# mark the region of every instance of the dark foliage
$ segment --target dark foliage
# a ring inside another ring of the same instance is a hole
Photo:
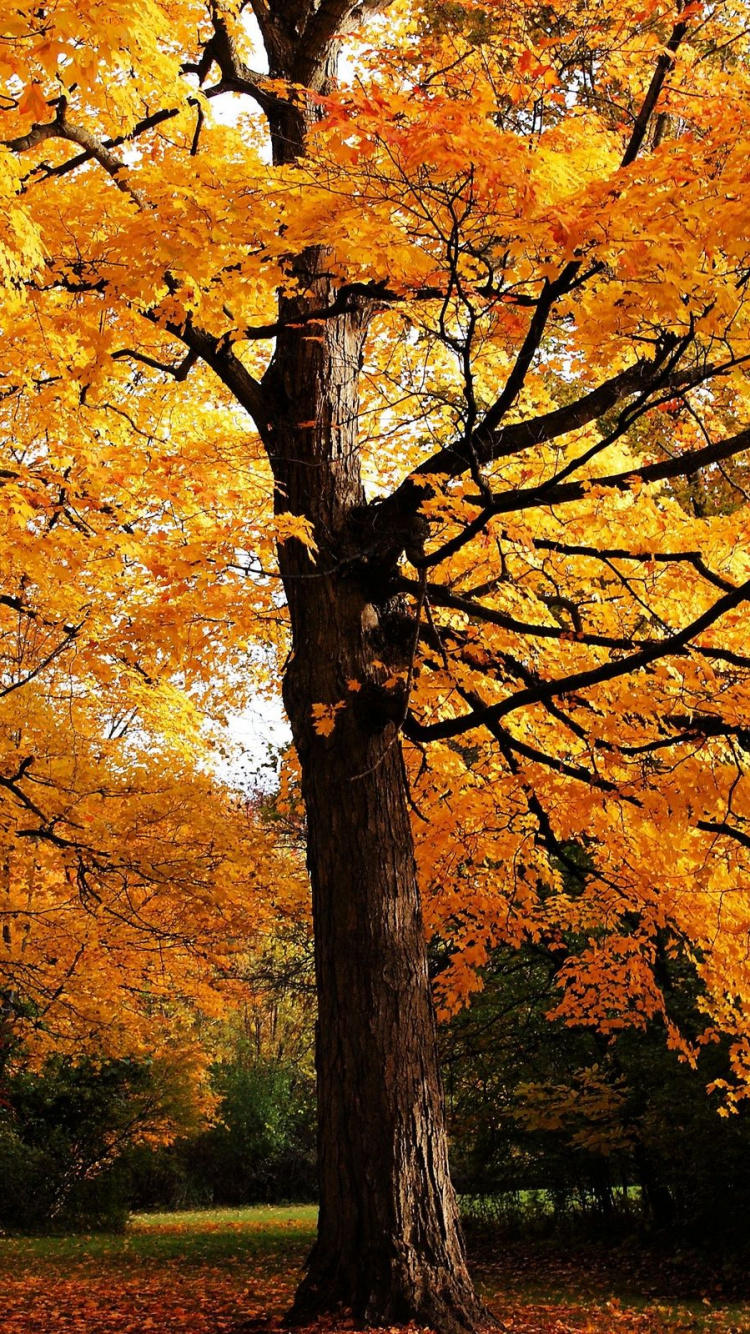
[[[200,1129],[185,1082],[175,1073],[142,1061],[79,1062],[50,1060],[41,1071],[24,1070],[5,1078],[0,1116],[0,1227],[27,1231],[120,1229],[133,1209],[311,1199],[315,1190],[314,1115],[311,1081],[293,1066],[254,1056],[240,1047],[229,1061],[218,1063],[211,1072],[218,1100],[216,1124]],[[152,1146],[165,1126],[178,1128],[178,1138],[164,1147]]]
[[[164,1096],[148,1063],[127,1060],[97,1063],[50,1060],[41,1071],[23,1070],[5,1079],[0,1120],[0,1226],[29,1230],[95,1228],[117,1229],[123,1226],[128,1212],[127,1152],[141,1128],[148,1128],[164,1113]]]
[[[750,1231],[750,1120],[742,1103],[735,1114],[720,1116],[721,1097],[706,1087],[728,1074],[727,1048],[719,1042],[704,1046],[695,1069],[667,1048],[663,1026],[654,1023],[644,1030],[626,1030],[611,1038],[547,1020],[555,999],[555,958],[535,945],[516,951],[498,949],[486,972],[484,989],[443,1033],[443,1058],[457,1184],[465,1197],[469,1225],[497,1231],[548,1233],[562,1228],[600,1233],[603,1226],[614,1238],[630,1230],[677,1234],[694,1245],[745,1243]],[[700,1032],[699,986],[689,965],[669,960],[668,996],[672,1016],[689,1036]]]

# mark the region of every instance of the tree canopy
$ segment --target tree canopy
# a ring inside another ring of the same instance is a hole
[[[423,957],[397,945],[421,930],[417,897],[409,900],[405,927],[367,925],[410,876],[405,801],[417,842],[428,931],[446,940],[450,960],[437,985],[447,1011],[467,1000],[494,945],[543,941],[557,958],[558,1018],[610,1032],[660,1016],[686,1058],[720,1031],[731,1036],[737,1098],[750,1075],[750,864],[748,569],[748,180],[750,41],[740,0],[403,0],[95,1],[17,2],[0,24],[3,354],[2,796],[10,896],[28,894],[41,873],[59,913],[62,881],[85,903],[104,899],[130,933],[148,905],[190,937],[259,860],[257,833],[201,769],[208,726],[281,674],[303,773],[317,931],[333,929],[331,958],[319,933],[318,985],[335,974],[347,939],[370,943],[383,975],[422,977]],[[705,1031],[681,1035],[666,1014],[663,961],[679,954],[699,973]],[[347,866],[366,877],[351,920],[341,906]],[[13,898],[3,947],[12,957],[26,910]],[[279,884],[298,884],[282,850]]]

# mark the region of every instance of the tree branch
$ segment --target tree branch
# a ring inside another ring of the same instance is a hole
[[[619,473],[562,484],[541,483],[538,487],[520,489],[493,497],[494,513],[513,512],[543,505],[557,505],[582,499],[589,490],[600,487],[627,490],[637,481],[645,484],[691,476],[711,465],[732,457],[750,448],[750,426],[729,439],[662,461],[638,467]]]
[[[285,105],[268,77],[251,69],[241,60],[225,19],[214,6],[212,16],[214,34],[205,50],[203,64],[194,71],[200,75],[207,72],[213,59],[221,72],[221,91],[240,93],[251,96],[266,113],[276,107]]]
[[[750,579],[716,601],[713,606],[682,629],[646,646],[636,653],[622,659],[541,683],[517,692],[498,703],[454,719],[446,719],[434,724],[422,724],[410,713],[404,725],[404,734],[411,740],[423,741],[453,737],[500,719],[517,709],[584,690],[639,670],[662,658],[678,652],[728,612],[750,598]]]
[[[267,425],[267,402],[262,386],[243,365],[233,352],[225,339],[221,339],[195,326],[188,320],[182,327],[169,323],[165,326],[168,332],[183,342],[194,359],[200,357],[214,372],[230,391],[241,406],[247,410],[261,429]],[[168,369],[160,364],[159,369]]]
[[[497,515],[565,504],[582,500],[591,489],[609,488],[625,491],[638,482],[645,484],[691,476],[705,468],[750,449],[750,428],[746,428],[733,437],[661,462],[646,465],[620,473],[557,485],[552,481],[530,488],[521,488],[493,495],[488,505],[484,496],[468,496],[467,501],[482,506],[478,515],[466,525],[462,531],[425,557],[415,557],[411,562],[418,568],[437,566],[461,549]],[[378,508],[385,512],[388,501]]]
[[[706,565],[700,552],[685,552],[669,553],[641,551],[632,551],[626,548],[600,548],[578,544],[570,544],[549,539],[534,539],[533,545],[538,549],[565,555],[590,557],[604,560],[619,559],[641,563],[690,563],[703,578],[725,592],[731,591],[736,586],[727,579],[713,571]]]
[[[668,43],[659,58],[645,98],[637,117],[621,163],[622,168],[629,166],[636,159],[644,140],[655,107],[662,89],[667,74],[674,62],[674,57],[688,30],[688,23],[681,19],[674,27]]]
[[[56,138],[76,144],[83,149],[86,157],[95,159],[112,178],[119,189],[129,196],[141,208],[147,207],[142,193],[132,187],[122,173],[126,171],[126,165],[117,158],[106,145],[83,127],[71,124],[67,116],[67,98],[59,97],[57,105],[57,111],[54,121],[43,124],[34,124],[26,135],[2,142],[4,146],[17,153],[25,153],[49,139]]]
[[[500,610],[486,607],[472,599],[456,594],[439,584],[427,583],[426,590],[431,604],[463,612],[468,616],[499,627],[520,635],[525,635],[537,638],[570,639],[590,646],[623,649],[633,648],[633,640],[595,634],[577,633],[573,634],[558,625],[524,622]],[[416,596],[420,588],[419,581],[400,576],[393,586],[393,592],[405,592]]]
[[[163,372],[172,376],[176,381],[181,382],[185,380],[198,359],[198,353],[190,347],[182,362],[175,366],[160,361],[148,355],[132,349],[125,348],[112,353],[112,359],[117,360],[125,358],[135,360],[152,368]]]
[[[740,843],[743,847],[750,848],[750,835],[730,825],[726,821],[720,822],[716,822],[705,820],[700,820],[696,822],[699,829],[710,832],[729,837]]]
[[[515,454],[582,428],[611,410],[623,399],[638,393],[644,394],[656,387],[666,390],[694,388],[710,379],[728,374],[732,370],[750,360],[750,356],[734,358],[724,363],[712,363],[673,374],[665,381],[658,380],[662,357],[655,359],[642,359],[576,400],[531,420],[505,426],[483,444],[479,434],[486,425],[486,418],[473,437],[473,448],[480,462],[486,464]],[[442,449],[420,464],[412,475],[459,476],[471,468],[462,450],[462,442]]]

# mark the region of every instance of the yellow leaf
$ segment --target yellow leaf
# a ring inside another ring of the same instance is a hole
[[[314,729],[317,734],[323,736],[329,736],[335,728],[337,712],[345,706],[342,701],[335,704],[314,703],[311,710],[314,723]]]
[[[49,109],[39,84],[33,83],[27,86],[19,102],[19,111],[24,115],[30,115],[34,121],[43,121],[49,119]]]

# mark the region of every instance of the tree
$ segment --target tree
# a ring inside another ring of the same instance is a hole
[[[197,706],[201,680],[189,679],[192,697],[148,676],[138,642],[142,636],[162,668],[174,660],[175,639],[200,638],[217,611],[200,592],[201,616],[170,581],[180,620],[157,638],[150,627],[164,612],[164,586],[156,581],[145,596],[140,551],[123,510],[119,512],[120,535],[102,512],[109,502],[92,493],[90,476],[80,490],[53,450],[76,457],[62,430],[49,452],[35,455],[35,441],[26,442],[27,469],[19,488],[19,508],[7,507],[0,604],[0,1062],[47,1054],[142,1056],[160,1046],[193,1065],[201,1050],[191,1034],[196,1020],[247,994],[246,955],[278,921],[278,912],[303,913],[305,889],[298,854],[265,824],[260,801],[232,792],[208,772],[213,753]],[[17,466],[22,446],[9,434],[6,448]],[[121,474],[122,485],[137,494],[137,479]],[[110,541],[120,550],[119,569],[112,567]],[[151,514],[155,503],[153,473],[149,482]],[[170,503],[180,509],[175,485]],[[189,659],[177,648],[187,674]]]
[[[281,915],[305,916],[306,889],[298,852],[266,825],[262,799],[230,789],[215,773],[227,744],[222,722],[230,690],[236,708],[257,685],[260,669],[248,669],[248,640],[236,630],[238,589],[231,569],[238,541],[271,551],[271,536],[259,533],[254,488],[237,489],[237,461],[206,406],[189,408],[192,445],[178,404],[133,393],[124,405],[87,404],[78,387],[64,392],[56,371],[24,363],[23,354],[2,379],[3,487],[0,604],[0,1062],[38,1060],[49,1053],[112,1058],[177,1053],[201,1078],[210,1059],[194,1036],[195,1022],[248,995],[246,959]],[[30,347],[34,310],[17,305],[11,285],[4,293],[20,346]],[[197,490],[189,466],[190,447],[215,455]],[[279,614],[269,594],[264,635],[270,645]],[[153,449],[137,424],[139,410],[149,419]],[[145,448],[134,453],[122,447],[133,431]],[[211,721],[201,703],[210,689]]]
[[[143,1152],[195,1131],[202,1121],[189,1066],[183,1061],[156,1060],[72,1061],[67,1058],[52,1058],[39,1070],[21,1069],[3,1083],[3,1108],[0,1120],[0,1154],[3,1166],[0,1211],[3,1227],[37,1230],[67,1228],[123,1228],[130,1210],[128,1168],[138,1148]]]
[[[537,943],[497,947],[482,972],[483,990],[441,1030],[441,1054],[446,1086],[454,1177],[470,1200],[464,1208],[472,1223],[504,1227],[514,1242],[551,1222],[580,1224],[596,1238],[609,1223],[616,1235],[628,1226],[643,1235],[643,1228],[662,1229],[668,1246],[690,1243],[708,1252],[718,1243],[738,1251],[745,1245],[746,1200],[750,1179],[746,1170],[747,1114],[718,1117],[722,1093],[706,1094],[706,1085],[730,1077],[726,1040],[705,1045],[693,1066],[666,1048],[659,1022],[610,1036],[548,1020],[558,960]],[[664,960],[661,981],[670,1018],[685,1032],[699,1033],[704,1026],[694,968],[682,960]]]
[[[709,1023],[732,1034],[739,1083],[748,1069],[745,749],[748,723],[746,508],[706,521],[681,484],[698,476],[704,488],[746,450],[748,40],[739,6],[662,0],[370,4],[367,0],[157,0],[17,5],[3,20],[6,327],[16,335],[6,360],[7,496],[42,489],[49,528],[77,532],[68,486],[100,495],[109,533],[139,538],[134,595],[173,585],[196,617],[201,599],[221,601],[198,645],[180,622],[179,601],[131,641],[129,620],[117,622],[137,676],[176,688],[186,661],[210,695],[212,633],[227,645],[226,697],[231,696],[233,645],[281,635],[280,575],[291,634],[282,687],[301,768],[316,942],[321,1208],[318,1239],[292,1313],[297,1320],[344,1306],[372,1324],[414,1319],[447,1330],[483,1319],[467,1273],[449,1176],[412,824],[426,829],[430,922],[457,950],[443,992],[449,1005],[466,995],[492,941],[544,936],[560,951],[560,1016],[608,1029],[662,1014],[658,950],[692,951],[702,972]],[[109,598],[132,557],[112,539],[102,558]],[[566,961],[563,927],[589,933],[589,947]],[[21,557],[13,593],[24,615],[32,595]],[[140,467],[139,505],[125,505],[128,474]],[[43,519],[22,510],[23,551]],[[172,484],[193,500],[182,515],[169,506]],[[240,517],[213,528],[219,476],[222,513]],[[742,503],[742,469],[728,482]],[[28,794],[28,768],[10,780]],[[337,67],[345,43],[351,76]],[[229,97],[231,116],[211,116]]]

